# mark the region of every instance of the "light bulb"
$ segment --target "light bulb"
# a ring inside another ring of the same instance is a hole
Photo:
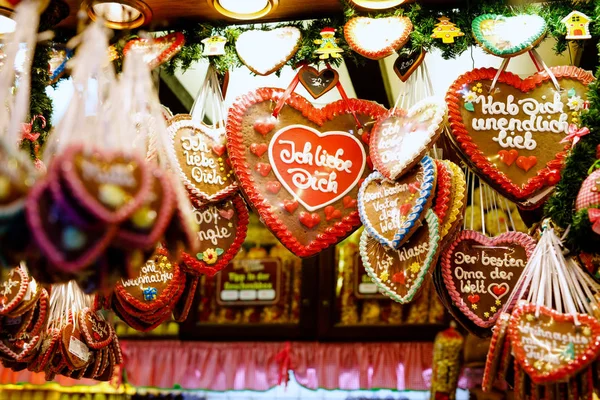
[[[233,13],[240,14],[253,14],[261,11],[268,7],[270,1],[266,0],[218,0],[219,4],[226,10]]]

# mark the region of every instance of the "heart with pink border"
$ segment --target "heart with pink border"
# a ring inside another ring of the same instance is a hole
[[[443,280],[452,300],[462,313],[479,327],[486,328],[493,326],[521,275],[536,245],[535,240],[528,235],[520,232],[509,232],[490,238],[476,231],[466,230],[460,232],[457,236],[444,251],[441,264]]]

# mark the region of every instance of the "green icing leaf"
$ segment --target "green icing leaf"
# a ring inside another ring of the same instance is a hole
[[[472,102],[468,102],[464,104],[464,108],[469,111],[474,112],[475,110],[474,106]]]

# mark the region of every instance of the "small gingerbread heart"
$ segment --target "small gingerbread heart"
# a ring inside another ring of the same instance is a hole
[[[268,75],[274,72],[283,66],[287,61],[293,57],[297,50],[302,38],[301,31],[295,27],[280,27],[269,31],[257,30],[249,30],[244,32],[239,35],[235,43],[235,47],[240,60],[253,72],[259,75]],[[256,43],[269,43],[270,48],[270,52],[257,51]]]
[[[344,25],[344,36],[348,44],[352,50],[365,57],[376,60],[384,58],[390,55],[403,46],[408,40],[413,27],[411,20],[407,17],[399,16],[395,16],[380,18],[372,18],[359,16],[351,19]]]
[[[339,80],[339,75],[334,69],[328,68],[321,71],[309,66],[304,66],[299,73],[299,81],[305,88],[313,98],[317,99],[328,92],[336,86]]]
[[[487,52],[500,57],[513,57],[528,51],[535,47],[544,39],[546,32],[546,22],[544,18],[538,15],[531,15],[523,14],[510,17],[494,14],[484,14],[474,19],[472,23],[473,35],[475,39]],[[513,32],[518,32],[518,35],[514,35]]]

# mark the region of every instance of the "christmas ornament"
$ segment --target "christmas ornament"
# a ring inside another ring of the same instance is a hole
[[[202,56],[220,56],[225,54],[225,44],[227,43],[227,39],[225,37],[217,35],[212,37],[206,38],[201,41],[204,46]]]
[[[406,82],[413,73],[422,63],[425,57],[426,53],[422,48],[410,51],[406,52],[407,51],[400,52],[398,57],[394,63],[394,70],[397,75],[402,82]]]
[[[351,49],[357,53],[365,57],[376,60],[384,58],[392,54],[406,43],[412,30],[412,24],[409,18],[404,17],[393,16],[381,18],[355,17],[349,20],[344,26],[344,36]]]
[[[442,255],[442,272],[445,284],[453,301],[465,315],[477,325],[483,328],[489,328],[494,324],[521,275],[535,247],[535,241],[526,234],[515,232],[504,233],[491,239],[475,231],[463,230],[444,251]]]
[[[128,52],[132,49],[140,50],[143,54],[144,61],[149,65],[150,69],[153,69],[168,61],[176,55],[181,49],[185,43],[185,38],[183,34],[179,32],[175,32],[164,36],[151,38],[139,38],[128,41],[123,48],[123,55],[126,56]]]
[[[297,51],[301,41],[301,33],[299,29],[294,27],[284,27],[274,29],[269,31],[255,30],[246,31],[240,34],[236,41],[235,45],[237,53],[241,61],[254,73],[260,75],[269,75],[282,67],[286,62],[292,58]],[[268,46],[269,52],[264,52],[264,46]]]
[[[370,140],[370,153],[374,167],[389,179],[395,180],[417,163],[433,145],[441,133],[440,126],[444,120],[446,109],[443,103],[434,98],[427,98],[414,105],[407,111],[400,109],[394,109],[378,120],[374,127]]]
[[[403,304],[412,301],[420,288],[430,268],[435,262],[437,254],[439,239],[439,232],[438,219],[433,211],[429,210],[426,215],[424,223],[399,250],[384,246],[376,239],[370,237],[365,229],[362,234],[360,241],[360,253],[365,270],[382,292],[395,301]]]
[[[248,212],[243,200],[238,194],[219,203],[214,203],[198,208],[194,207],[192,211],[198,228],[197,238],[198,244],[198,252],[194,256],[183,252],[182,260],[187,268],[194,274],[203,274],[211,277],[224,268],[234,257],[238,252],[246,237],[248,222]]]
[[[556,67],[549,69],[565,91],[557,93],[548,73],[537,73],[523,80],[513,74],[505,72],[498,73],[496,69],[478,69],[461,76],[451,87],[446,97],[449,109],[449,120],[452,130],[451,138],[465,159],[476,172],[504,196],[515,201],[542,201],[543,197],[536,200],[530,198],[548,185],[553,175],[553,171],[560,170],[565,154],[565,146],[560,142],[568,132],[573,114],[580,115],[586,96],[587,86],[593,79],[593,75],[574,67]],[[498,77],[493,94],[489,93],[491,82]]]
[[[374,103],[353,99],[342,100],[328,105],[321,109],[316,109],[305,99],[293,93],[282,100],[283,90],[262,88],[247,95],[240,97],[230,110],[227,125],[227,145],[232,165],[244,194],[266,225],[283,244],[295,254],[302,257],[310,256],[335,243],[350,233],[360,224],[357,207],[358,182],[369,174],[366,146],[361,140],[368,132],[365,127],[362,137],[356,134],[357,120],[364,128],[366,122],[372,121],[382,115],[385,110]],[[275,118],[273,108],[279,100],[282,108]]]
[[[436,166],[432,159],[427,156],[414,168],[405,174],[397,181],[389,181],[378,172],[374,172],[365,179],[358,193],[358,207],[360,218],[369,236],[377,240],[385,246],[397,249],[419,228],[421,219],[425,216],[431,205],[436,184]]]
[[[454,43],[456,37],[464,36],[464,34],[454,23],[450,22],[449,18],[445,17],[441,17],[437,19],[441,21],[435,25],[435,28],[431,37],[437,39],[442,39],[442,42],[446,44]]]
[[[502,15],[490,14],[484,14],[474,19],[472,23],[473,35],[475,39],[484,50],[491,54],[502,57],[512,57],[530,50],[534,48],[544,39],[546,32],[546,24],[545,19],[537,15],[528,15],[524,14],[508,17]]]
[[[329,68],[319,71],[312,67],[308,66],[303,66],[299,73],[299,78],[300,82],[313,98],[317,99],[331,90],[339,83],[339,75],[336,70]]]
[[[329,59],[329,57],[334,58],[340,58],[343,51],[337,44],[338,40],[335,36],[336,32],[335,28],[327,27],[322,29],[320,33],[321,39],[314,40],[315,44],[319,45],[319,47],[314,53],[318,55],[320,59],[325,60]]]
[[[591,39],[591,35],[589,30],[589,26],[591,19],[586,15],[581,12],[574,10],[560,21],[565,25],[567,32],[566,40],[572,40]]]

